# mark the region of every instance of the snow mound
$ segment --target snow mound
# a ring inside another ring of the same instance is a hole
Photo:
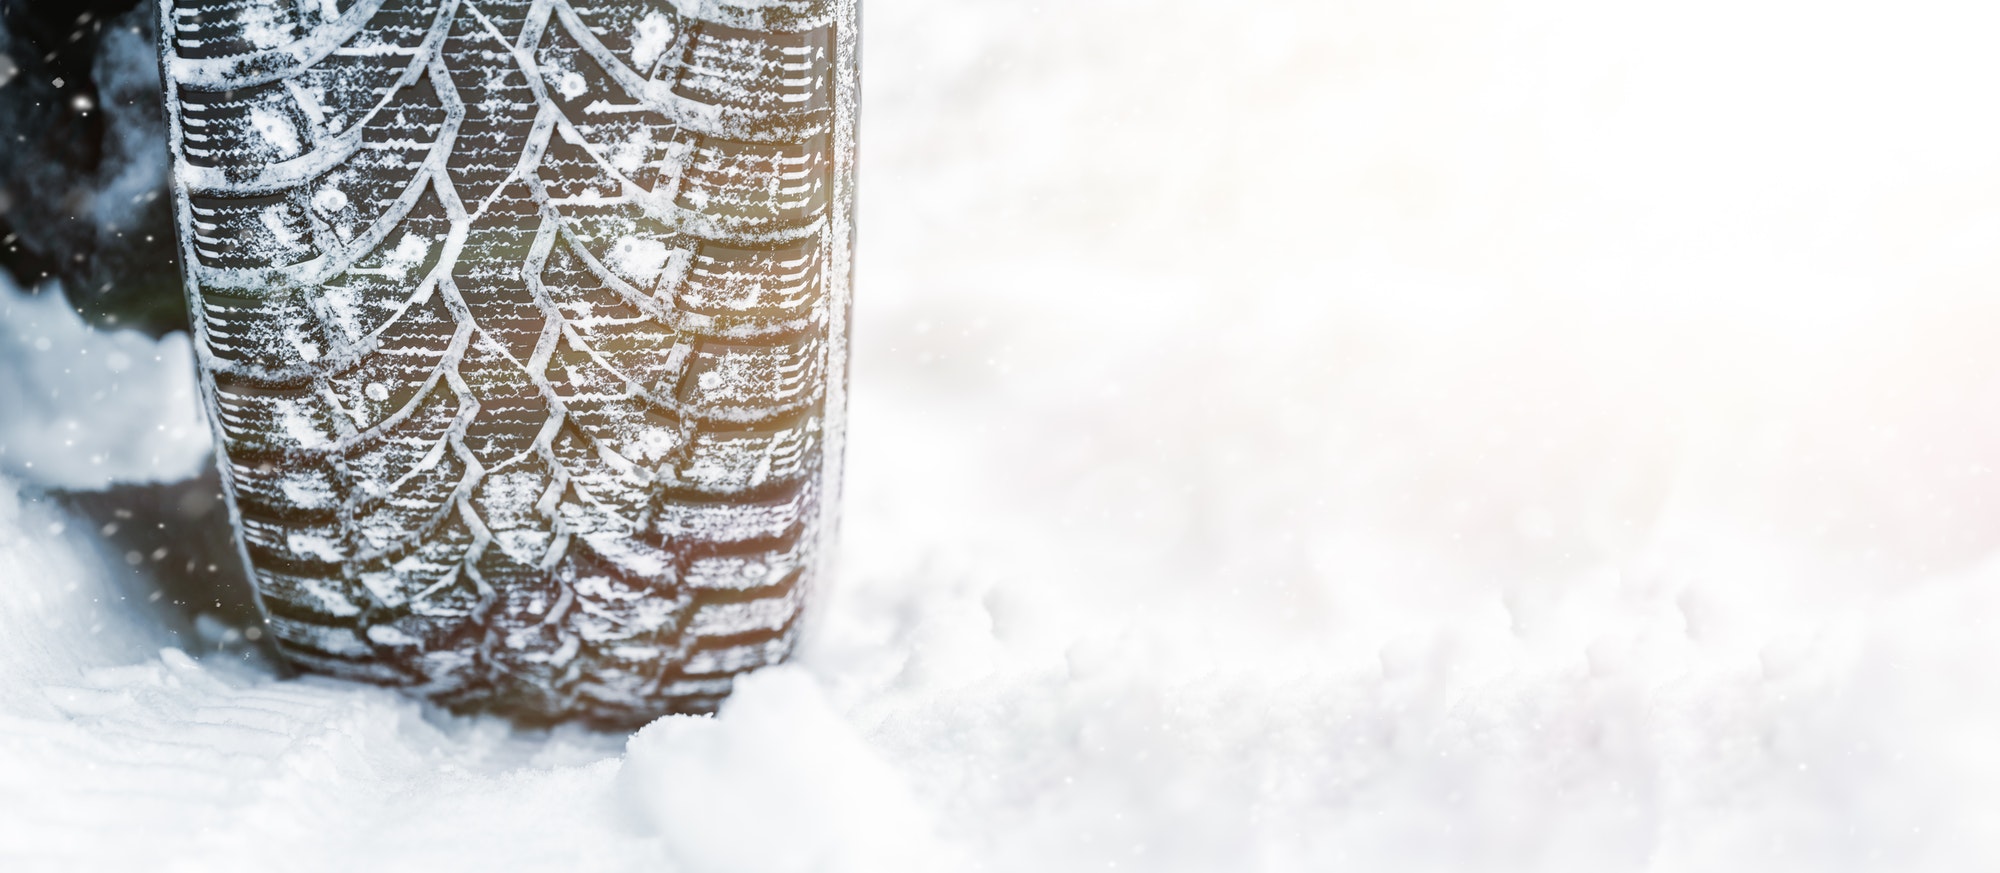
[[[112,582],[113,570],[91,533],[43,501],[23,497],[17,484],[0,475],[0,666],[0,711],[22,718],[52,714],[40,690],[45,683],[73,680],[80,670],[131,662],[149,655],[163,636],[150,615],[128,603],[129,597]]]
[[[121,482],[173,481],[193,475],[208,459],[212,439],[196,398],[195,363],[187,334],[174,332],[155,340],[131,329],[105,333],[88,327],[53,283],[41,293],[28,295],[0,272],[0,411],[0,473],[45,487],[91,489]]]
[[[813,678],[796,668],[780,666],[746,677],[715,719],[679,716],[659,720],[631,737],[621,778],[624,795],[641,818],[664,835],[673,854],[694,870],[753,873],[843,873],[879,870],[939,870],[947,868],[928,818],[897,772],[871,750],[827,700]]]

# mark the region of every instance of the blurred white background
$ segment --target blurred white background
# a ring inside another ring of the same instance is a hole
[[[1296,2],[867,0],[859,268],[844,554],[798,666],[753,679],[716,721],[661,721],[633,738],[513,735],[495,723],[437,716],[385,692],[170,657],[106,671],[132,654],[66,655],[11,619],[28,670],[0,687],[26,703],[0,758],[0,781],[18,790],[11,840],[43,859],[446,869],[908,870],[1973,870],[2000,866],[2000,640],[2000,345],[2000,221],[1999,8],[1970,2]],[[47,521],[21,506],[0,569],[88,563],[88,544],[30,536]],[[196,725],[242,705],[284,710],[265,746],[229,740]],[[116,764],[165,757],[197,774],[203,792],[146,794]],[[148,826],[143,846],[91,839],[107,808]],[[94,595],[89,585],[35,600],[43,616]]]
[[[1100,681],[1114,740],[1045,760],[1122,784],[1030,816],[1038,841],[991,840],[1001,857],[1096,856],[1146,869],[1672,869],[1974,869],[1996,858],[1995,544],[2000,544],[2000,304],[2000,127],[1994,114],[1996,9],[1978,3],[1150,2],[898,4],[870,7],[850,557],[863,578],[905,597],[911,577],[963,578],[985,610],[919,640],[954,653],[988,624],[1003,647],[964,669],[970,698],[1034,712],[1048,687],[996,693],[982,671],[1008,672],[1034,635],[1065,644],[1071,683]],[[1028,777],[999,755],[940,793],[976,821]],[[941,724],[908,742],[949,770],[962,752],[946,739],[997,714],[926,708]],[[1075,718],[1099,701],[1072,689]]]

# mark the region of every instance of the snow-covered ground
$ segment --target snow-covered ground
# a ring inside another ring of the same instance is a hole
[[[188,422],[186,340],[85,334],[46,303],[0,290],[0,860],[5,869],[861,871],[900,870],[1968,870],[2000,868],[2000,380],[2000,126],[1987,85],[2000,79],[1990,4],[1746,2],[1299,2],[869,0],[859,298],[843,562],[797,664],[750,677],[716,719],[666,718],[631,736],[514,733],[498,721],[445,717],[386,691],[317,679],[281,680],[239,655],[180,650],[117,555],[38,495],[40,488],[186,475],[201,436]]]

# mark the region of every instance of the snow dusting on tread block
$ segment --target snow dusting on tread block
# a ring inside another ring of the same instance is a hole
[[[204,379],[240,544],[278,649],[302,668],[401,686],[458,708],[499,710],[532,723],[574,718],[614,727],[716,706],[736,674],[787,656],[833,524],[844,401],[851,243],[856,2],[838,0],[159,0],[177,212]]]

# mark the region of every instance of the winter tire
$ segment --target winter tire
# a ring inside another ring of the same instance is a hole
[[[625,727],[667,712],[711,711],[740,672],[786,658],[832,529],[842,440],[857,84],[857,0],[160,0],[165,93],[183,271],[227,499],[268,632],[287,661],[308,670],[405,687],[455,709],[497,710],[532,723],[568,719]]]

